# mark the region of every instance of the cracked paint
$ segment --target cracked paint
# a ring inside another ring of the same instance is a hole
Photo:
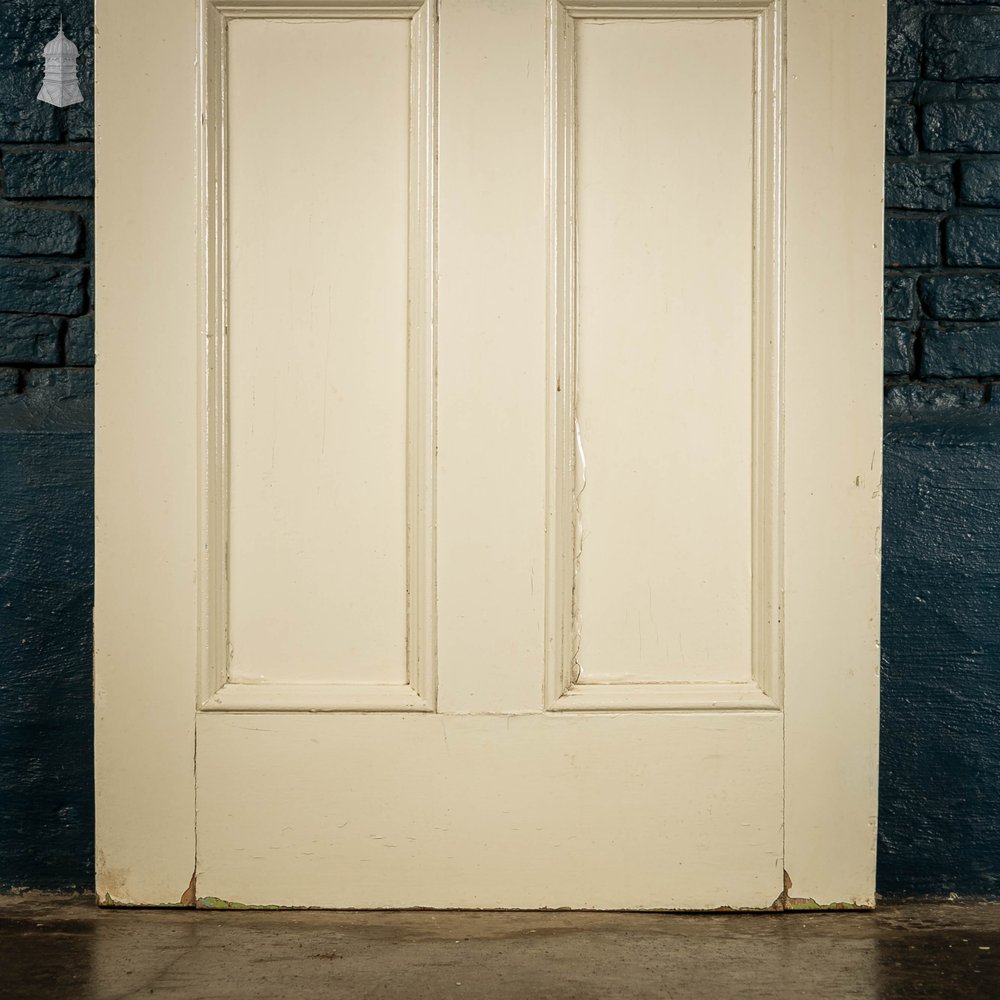
[[[587,484],[586,458],[583,447],[580,423],[577,418],[574,422],[575,455],[574,470],[573,509],[574,519],[574,554],[571,618],[572,625],[571,676],[571,683],[576,684],[580,682],[582,672],[579,659],[582,636],[582,625],[579,607],[579,576],[584,540],[583,520],[581,498]]]

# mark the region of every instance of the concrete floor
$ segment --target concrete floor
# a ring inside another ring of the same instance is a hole
[[[0,898],[0,998],[123,1000],[144,997],[226,1000],[341,998],[381,1000],[435,998],[582,1000],[616,998],[825,998],[849,1000],[1000,998],[1000,903],[914,903],[884,906],[874,913],[708,915],[410,912],[385,913],[140,910],[99,910],[87,899],[32,895]]]

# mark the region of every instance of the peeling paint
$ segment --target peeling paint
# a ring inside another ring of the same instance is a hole
[[[231,901],[212,896],[196,897],[194,906],[199,909],[226,910],[271,910],[294,909],[296,908],[271,904],[248,904],[235,901]]]
[[[189,883],[180,896],[178,902],[164,902],[134,901],[127,898],[129,894],[127,887],[131,880],[131,873],[126,869],[109,868],[106,863],[104,852],[98,849],[97,854],[97,870],[99,882],[109,887],[101,895],[99,891],[96,895],[97,904],[102,907],[129,908],[190,908],[196,906],[195,873],[193,872]]]
[[[126,888],[131,880],[131,873],[129,869],[109,865],[104,851],[99,846],[96,851],[95,864],[95,869],[98,886],[104,888],[103,898],[98,894],[98,904],[104,906],[127,906],[132,904],[123,901],[129,894]]]
[[[197,898],[196,895],[196,872],[193,871],[189,884],[182,894],[178,905],[182,907],[195,907]]]
[[[822,904],[809,897],[795,897],[791,895],[792,880],[787,871],[783,871],[784,889],[772,905],[770,909],[784,911],[858,911],[874,909],[873,907],[854,902],[834,902]]]

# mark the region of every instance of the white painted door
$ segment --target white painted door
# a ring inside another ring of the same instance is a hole
[[[883,5],[872,0],[412,0],[98,0],[98,497],[96,645],[98,895],[109,903],[371,907],[757,908],[872,904],[876,797]]]

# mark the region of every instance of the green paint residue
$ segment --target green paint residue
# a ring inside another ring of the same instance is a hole
[[[786,901],[784,909],[791,911],[853,911],[860,912],[867,911],[869,907],[862,907],[856,904],[839,902],[823,905],[817,903],[811,899],[798,899],[794,898]]]

